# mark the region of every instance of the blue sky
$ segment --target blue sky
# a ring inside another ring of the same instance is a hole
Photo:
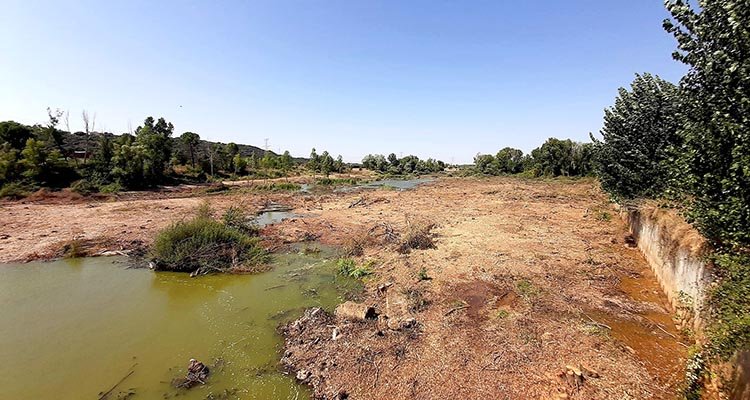
[[[5,0],[0,15],[0,119],[30,123],[44,122],[48,106],[70,111],[71,129],[79,130],[81,109],[97,114],[97,127],[118,133],[136,127],[148,114],[174,122],[176,134],[189,130],[206,139],[260,145],[268,137],[271,150],[289,150],[295,155],[308,155],[312,147],[343,155],[347,161],[359,161],[366,153],[400,153],[439,158],[449,162],[470,162],[475,154],[512,146],[528,152],[550,136],[584,141],[601,127],[604,108],[612,104],[618,87],[629,85],[636,72],[651,72],[676,83],[686,69],[670,58],[676,43],[660,26],[667,15],[660,0],[611,1],[591,0],[565,1],[278,1],[61,1]]]

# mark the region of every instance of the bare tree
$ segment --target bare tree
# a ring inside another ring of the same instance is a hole
[[[68,134],[72,135],[72,132],[70,128],[69,121],[69,110],[66,110],[64,114],[63,114],[65,126],[67,131],[68,131]],[[77,168],[78,163],[77,156],[76,158],[74,153],[73,156],[73,160]]]
[[[91,119],[90,118],[87,110],[82,110],[82,117],[84,124],[84,131],[86,136],[85,140],[84,157],[84,164],[86,163],[89,153],[89,147],[91,135],[95,131],[96,115],[95,113]]]

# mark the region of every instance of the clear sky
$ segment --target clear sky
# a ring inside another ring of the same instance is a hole
[[[310,0],[306,1],[57,1],[5,0],[0,11],[0,119],[30,123],[45,122],[47,106],[71,111],[71,129],[79,130],[81,109],[97,114],[97,127],[119,134],[137,126],[148,114],[174,122],[176,134],[192,130],[205,139],[261,145],[267,137],[271,150],[289,150],[296,156],[308,155],[312,147],[343,155],[346,161],[359,161],[365,153],[401,153],[469,163],[477,152],[493,153],[506,145],[529,151],[551,136],[584,141],[601,127],[604,108],[612,104],[618,87],[628,85],[637,72],[651,72],[676,83],[686,69],[670,58],[676,43],[660,26],[667,13],[659,0],[415,1]]]

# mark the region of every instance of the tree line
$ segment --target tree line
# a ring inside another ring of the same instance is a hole
[[[549,138],[548,140],[529,154],[524,154],[522,150],[509,147],[503,148],[494,155],[490,154],[478,154],[474,159],[474,168],[476,172],[487,175],[523,174],[536,177],[543,176],[585,176],[592,175],[594,171],[594,147],[592,143],[581,143],[566,139]]]
[[[446,169],[446,164],[442,161],[429,158],[425,160],[421,160],[417,156],[409,155],[399,158],[393,152],[386,157],[380,154],[369,154],[363,158],[361,167],[374,171],[396,175],[409,174],[424,174],[440,172]]]
[[[281,155],[244,145],[203,142],[197,133],[187,132],[178,137],[173,137],[174,125],[163,118],[148,117],[133,132],[120,135],[94,132],[93,120],[83,111],[85,131],[73,133],[58,128],[64,118],[67,126],[67,115],[58,110],[48,109],[48,123],[30,126],[11,121],[0,122],[0,197],[17,197],[41,187],[60,188],[70,187],[79,192],[112,192],[124,189],[142,189],[161,184],[185,181],[206,181],[216,177],[246,176],[275,177],[286,175],[300,164],[287,151]]]

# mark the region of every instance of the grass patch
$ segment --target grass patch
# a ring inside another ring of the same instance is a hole
[[[607,222],[611,221],[612,217],[612,216],[608,211],[602,210],[597,210],[596,214],[595,215],[595,219],[599,221]]]
[[[196,211],[196,216],[189,220],[176,222],[158,233],[150,252],[157,270],[206,273],[227,271],[233,269],[248,269],[263,264],[267,261],[267,254],[260,246],[257,238],[252,236],[243,226],[239,219],[237,210],[228,211],[220,220],[214,219],[209,206],[205,203]]]
[[[337,269],[339,274],[345,276],[357,279],[361,279],[365,277],[374,274],[372,269],[375,263],[375,260],[370,260],[362,265],[358,265],[354,259],[350,258],[342,258],[337,261]]]
[[[527,279],[522,279],[516,282],[516,288],[519,294],[520,295],[525,298],[528,299],[535,297],[539,294],[539,289],[535,286]]]

